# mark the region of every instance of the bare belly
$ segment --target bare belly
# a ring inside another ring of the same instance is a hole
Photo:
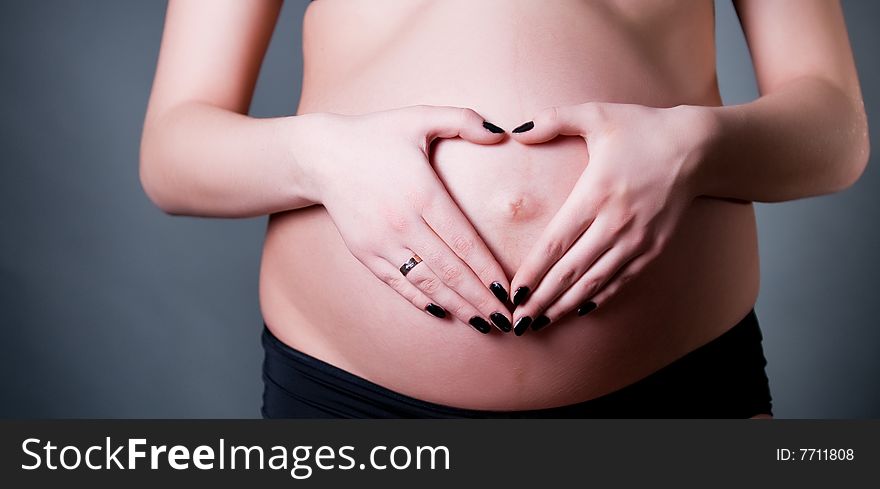
[[[529,409],[569,404],[599,396],[636,381],[723,333],[749,311],[757,297],[759,273],[754,214],[751,204],[700,198],[691,206],[665,252],[614,300],[584,318],[566,316],[536,335],[477,334],[467,325],[426,315],[376,278],[348,251],[323,206],[316,206],[271,216],[264,247],[260,286],[261,307],[267,326],[285,343],[386,387],[424,400],[471,409]],[[473,36],[440,43],[443,21],[424,20],[412,37],[369,58],[360,68],[320,62],[315,45],[333,51],[333,41],[320,37],[321,10],[306,19],[306,70],[299,112],[323,111],[357,113],[421,103],[471,107],[508,130],[544,106],[600,100],[669,106],[681,103],[717,104],[719,100],[714,82],[714,59],[691,55],[687,65],[693,76],[678,76],[671,67],[647,64],[645,49],[625,38],[606,15],[591,26],[589,21],[601,15],[578,1],[570,3],[588,19],[583,25],[565,24],[561,18],[542,19],[561,25],[551,43],[524,31],[513,34],[495,26],[460,30]],[[546,144],[528,147],[511,141],[492,146],[479,146],[459,140],[443,140],[437,144],[431,159],[439,176],[510,277],[589,163],[586,144],[579,138],[561,138]],[[437,57],[425,69],[404,69],[400,66],[418,66],[428,43]],[[484,42],[479,35],[493,38],[492,52],[480,54],[463,48]],[[568,16],[571,12],[540,12],[529,17],[539,25],[543,15]],[[624,47],[596,49],[597,37]],[[518,40],[524,38],[537,39],[526,47]]]

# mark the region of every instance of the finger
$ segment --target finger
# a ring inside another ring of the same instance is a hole
[[[546,317],[538,321],[538,316],[543,312],[578,281],[587,271],[596,262],[615,245],[617,237],[615,233],[606,231],[605,220],[600,217],[591,226],[572,246],[564,256],[552,266],[542,279],[525,304],[519,306],[514,312],[514,318],[528,317],[536,320],[532,324],[532,329],[539,329],[544,326],[547,321]]]
[[[534,144],[541,143],[551,140],[560,135],[587,137],[590,128],[598,117],[599,106],[595,102],[575,105],[547,107],[538,112],[531,121],[526,122],[511,131],[511,137],[517,141],[526,144]]]
[[[585,201],[580,192],[575,191],[570,194],[521,263],[519,268],[511,281],[511,290],[513,290],[513,303],[518,306],[525,303],[531,293],[547,272],[556,262],[562,258],[572,245],[592,224],[598,212],[598,206]]]
[[[372,259],[365,260],[361,260],[368,269],[381,280],[416,307],[433,316],[439,318],[445,318],[448,314],[446,310],[442,305],[435,302],[427,296],[402,275],[398,267],[394,265],[384,258],[377,256],[373,256]]]
[[[501,332],[509,332],[512,328],[509,313],[506,313],[506,305],[495,296],[488,286],[484,285],[468,264],[459,257],[428,225],[420,232],[411,238],[415,241],[410,247],[425,261],[444,284],[453,290],[463,299],[475,307],[483,317],[487,317]],[[465,245],[472,249],[474,244]]]
[[[425,295],[438,304],[442,304],[446,311],[458,320],[471,326],[477,331],[484,334],[488,334],[492,328],[488,320],[482,316],[476,308],[445,284],[428,263],[422,262],[416,265],[406,274],[405,278]],[[394,254],[397,256],[388,261],[397,260],[402,264],[418,253],[408,250],[402,250]]]
[[[637,257],[627,264],[595,294],[592,300],[595,304],[607,304],[615,297],[637,276],[641,274],[644,270],[657,256],[657,252],[648,252]]]
[[[621,246],[611,249],[597,261],[577,282],[557,299],[543,314],[552,320],[560,318],[572,311],[577,311],[578,316],[585,316],[594,310],[601,304],[605,304],[606,297],[598,294],[625,267],[630,263],[637,263],[637,260],[644,260],[644,254],[634,256],[632,251]]]
[[[503,269],[471,223],[447,193],[443,193],[422,209],[422,218],[447,245],[476,275],[485,287],[489,289],[505,308],[509,297],[510,283]]]
[[[423,120],[422,128],[428,145],[436,138],[453,138],[458,137],[477,144],[492,144],[500,142],[504,137],[503,129],[490,122],[486,121],[482,116],[472,109],[446,106],[422,106],[422,112],[420,116]]]

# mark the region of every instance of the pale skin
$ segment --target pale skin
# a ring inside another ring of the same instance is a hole
[[[754,304],[758,276],[751,202],[783,201],[840,191],[853,184],[864,170],[869,150],[864,107],[839,4],[830,0],[736,2],[752,55],[761,96],[751,103],[721,107],[714,79],[709,3],[558,2],[555,9],[540,8],[540,2],[314,2],[304,23],[304,84],[297,116],[257,119],[246,115],[262,57],[280,8],[280,2],[171,0],[144,132],[140,173],[146,192],[159,207],[172,214],[237,217],[271,214],[261,273],[261,304],[267,323],[281,340],[367,378],[416,397],[468,408],[525,409],[582,401],[624,386],[723,332]],[[488,288],[494,281],[510,293],[527,286],[532,292],[513,311]],[[521,336],[502,331],[542,315],[551,323]],[[415,252],[425,260],[404,277],[396,269]],[[470,321],[475,316],[496,327],[495,334],[482,334]],[[448,312],[443,320],[425,310],[430,302]],[[583,317],[572,312],[589,301],[598,306]],[[507,130],[501,135],[483,127],[484,118]],[[523,133],[510,130],[530,120],[534,126]]]

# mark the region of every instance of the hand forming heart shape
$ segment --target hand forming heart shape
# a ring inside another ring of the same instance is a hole
[[[521,335],[528,329],[539,330],[576,308],[582,315],[608,302],[630,278],[639,273],[661,252],[690,201],[696,196],[695,170],[706,123],[694,107],[652,108],[635,105],[591,102],[579,105],[547,108],[511,132],[511,138],[523,144],[540,144],[561,135],[584,137],[588,148],[590,161],[572,191],[521,264],[511,282],[434,171],[428,157],[433,139],[458,137],[476,144],[496,144],[505,138],[504,131],[469,108],[414,106],[363,115],[307,114],[320,139],[301,144],[314,150],[304,155],[322,163],[308,177],[313,184],[315,201],[324,205],[350,251],[371,272],[419,308],[440,319],[449,314],[484,334],[489,332],[493,323],[500,331]],[[507,311],[508,290],[513,290],[514,322]],[[347,145],[339,145],[331,134],[347,134]],[[373,196],[368,199],[352,199],[357,195]]]
[[[540,144],[561,135],[584,137],[590,156],[588,165],[565,201],[521,264],[512,281],[515,333],[521,335],[529,326],[536,331],[577,308],[577,315],[584,315],[611,300],[629,280],[641,272],[664,248],[688,205],[697,195],[695,182],[699,145],[708,126],[699,110],[693,107],[653,108],[638,105],[589,102],[581,105],[546,108],[530,121],[513,130],[511,136],[522,144]]]

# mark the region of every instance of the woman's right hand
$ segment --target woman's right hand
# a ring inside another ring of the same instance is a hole
[[[498,262],[449,194],[431,165],[429,155],[431,142],[436,138],[460,138],[478,144],[495,144],[504,138],[503,132],[470,109],[421,105],[355,116],[320,113],[305,116],[318,118],[319,136],[307,143],[316,200],[325,206],[351,253],[376,276],[421,310],[441,318],[449,314],[482,333],[490,332],[490,320],[500,331],[511,331],[510,313],[507,308],[509,281]],[[404,275],[399,268],[415,254],[424,260]]]

